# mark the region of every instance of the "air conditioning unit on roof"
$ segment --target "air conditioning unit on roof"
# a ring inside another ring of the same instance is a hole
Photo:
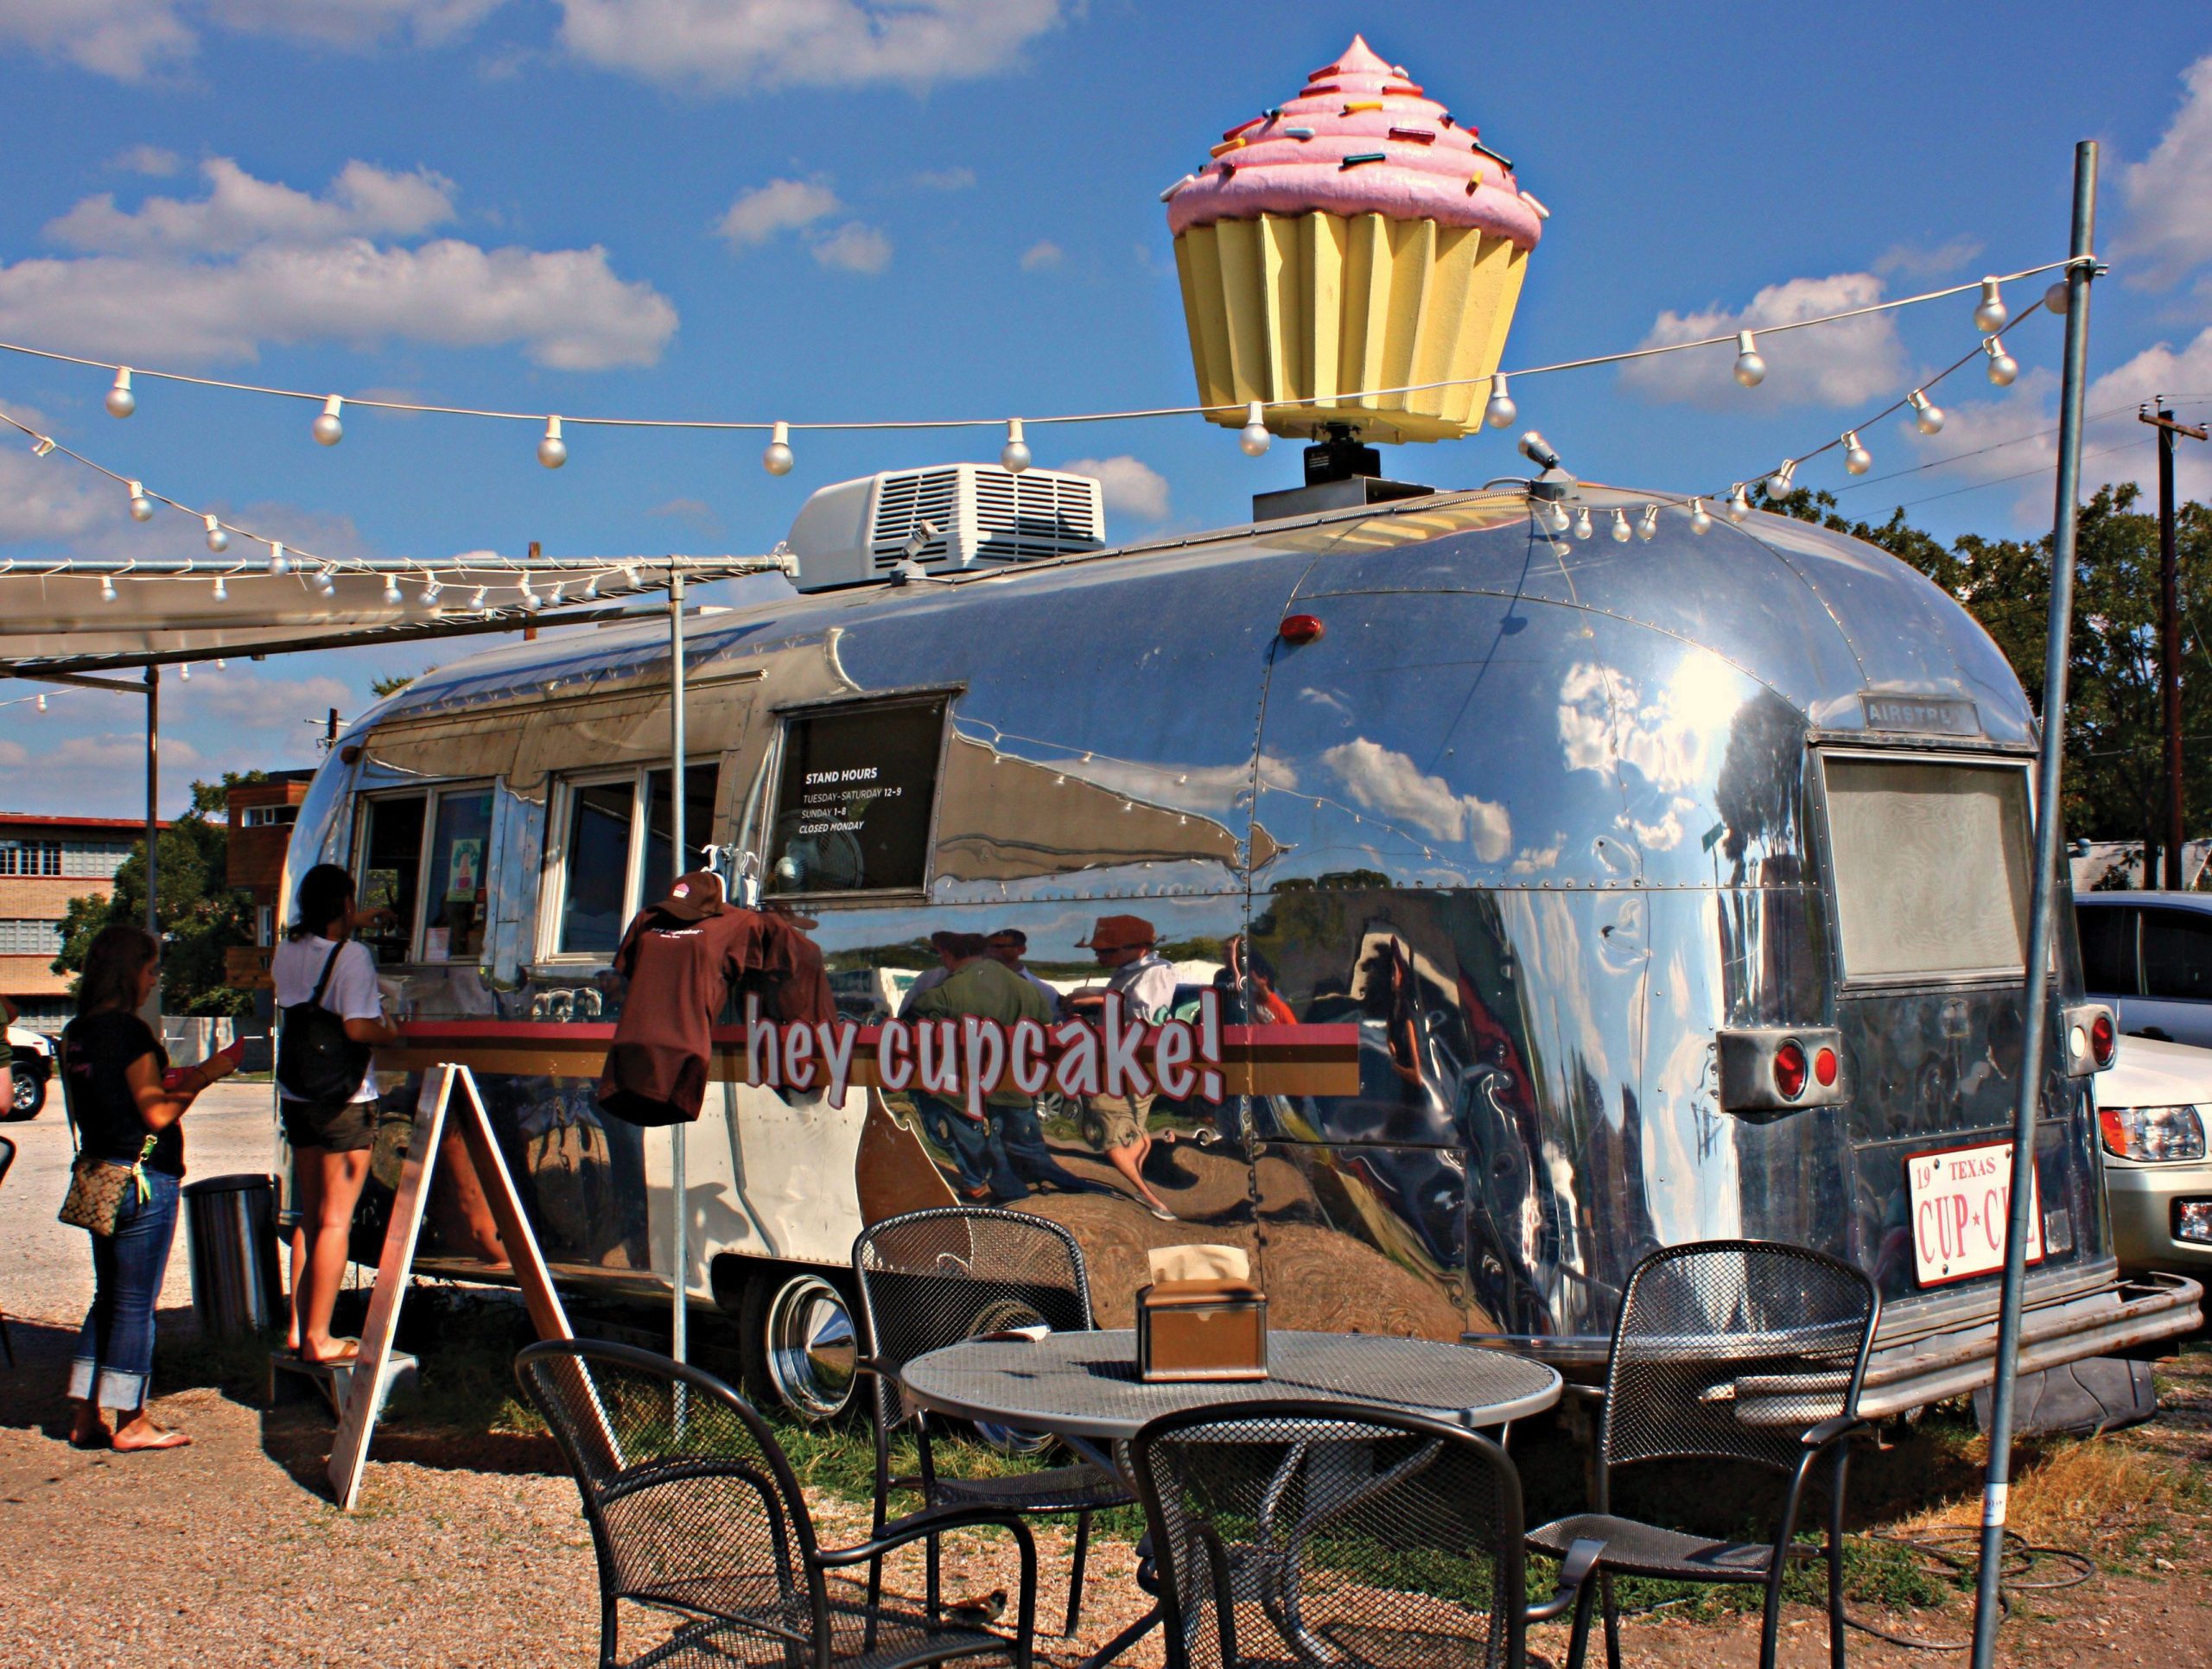
[[[1099,549],[1105,543],[1101,483],[1090,477],[1033,468],[1016,474],[995,465],[955,464],[883,473],[823,487],[810,497],[795,519],[785,543],[797,562],[796,588],[813,591],[885,580],[904,561],[932,573],[958,573]]]

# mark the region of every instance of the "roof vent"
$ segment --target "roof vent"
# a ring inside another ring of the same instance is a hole
[[[812,494],[794,521],[786,543],[797,563],[796,588],[810,591],[886,580],[903,563],[911,562],[926,573],[959,573],[1099,549],[1105,543],[1102,485],[1090,477],[1033,468],[1016,474],[994,465],[957,464],[889,472],[827,486]]]

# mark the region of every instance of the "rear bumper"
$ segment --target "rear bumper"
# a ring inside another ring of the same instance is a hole
[[[2118,1280],[2088,1292],[2030,1306],[2023,1315],[2018,1368],[2024,1374],[2191,1331],[2202,1323],[2202,1288],[2199,1282],[2173,1274],[2154,1273]],[[1987,1320],[1897,1345],[1877,1347],[1870,1360],[1858,1411],[1866,1418],[1879,1418],[1977,1389],[1993,1381],[1997,1324],[1993,1314]]]
[[[2212,1243],[2181,1241],[2175,1236],[2176,1206],[2178,1202],[2212,1200],[2212,1162],[2132,1164],[2107,1157],[2104,1168],[2113,1251],[2123,1270],[2177,1270],[2200,1278],[2212,1268]]]

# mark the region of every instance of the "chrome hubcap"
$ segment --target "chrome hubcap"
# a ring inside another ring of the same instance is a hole
[[[828,1418],[842,1411],[850,1395],[856,1368],[856,1334],[844,1298],[828,1282],[811,1275],[791,1279],[779,1291],[767,1315],[766,1346],[769,1372],[779,1397],[792,1412],[810,1419]]]

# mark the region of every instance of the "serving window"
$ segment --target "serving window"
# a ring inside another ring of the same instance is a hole
[[[386,918],[365,926],[358,935],[382,965],[476,961],[482,949],[493,801],[492,785],[479,783],[372,797],[364,803],[355,874],[358,905],[388,911]]]
[[[921,892],[926,885],[950,697],[949,694],[791,712],[784,719],[775,815],[766,860],[764,891],[772,896]]]
[[[2018,980],[2026,962],[2031,868],[2028,780],[2024,767],[2011,764],[1835,754],[1823,757],[1830,855],[1845,977],[1848,980],[1897,982],[2005,977]]]
[[[664,896],[672,874],[673,776],[664,768],[576,776],[563,781],[554,815],[548,864],[548,917],[539,939],[551,956],[606,959],[617,949],[627,922],[647,903]],[[683,780],[686,867],[709,845],[720,766],[709,763],[687,765]]]

